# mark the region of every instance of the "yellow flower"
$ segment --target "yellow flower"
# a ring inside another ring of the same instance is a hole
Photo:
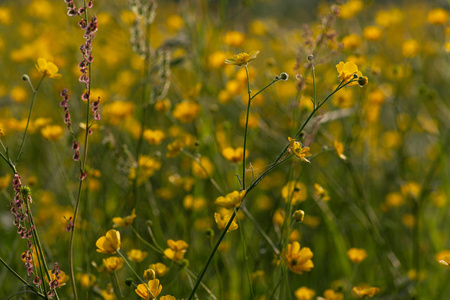
[[[41,133],[44,138],[48,140],[56,141],[60,139],[63,135],[64,131],[62,127],[58,125],[48,125],[41,129]]]
[[[290,270],[297,274],[301,274],[305,271],[310,271],[314,267],[313,263],[311,259],[313,255],[312,251],[307,247],[302,248],[298,242],[294,241],[295,242],[287,244],[287,250],[283,250],[282,256],[283,260]]]
[[[361,46],[362,42],[362,41],[361,37],[355,34],[351,34],[347,36],[345,36],[342,40],[342,42],[344,49],[350,50],[354,50]]]
[[[107,286],[106,290],[101,290],[101,294],[104,299],[107,300],[115,300],[117,299],[114,293],[114,290],[111,284],[109,283]]]
[[[380,289],[378,287],[362,286],[356,286],[358,287],[353,287],[352,291],[359,297],[362,298],[367,298],[372,297],[379,293]]]
[[[108,272],[111,272],[116,271],[122,268],[123,266],[124,261],[123,258],[114,256],[113,256],[106,259],[103,259],[103,264],[106,268]]]
[[[299,158],[303,161],[310,163],[310,161],[306,159],[306,157],[310,157],[311,155],[309,152],[310,148],[308,147],[302,147],[302,146],[301,142],[297,141],[294,141],[296,140],[289,137],[288,137],[290,148],[293,153]]]
[[[315,295],[315,291],[306,287],[299,287],[295,292],[295,296],[297,300],[312,300]]]
[[[420,45],[419,44],[416,40],[412,39],[405,41],[402,46],[402,53],[405,58],[411,58],[417,55],[420,49]]]
[[[338,76],[343,83],[346,83],[352,80],[363,76],[361,72],[359,71],[357,66],[355,63],[351,62],[345,62],[345,63],[341,61],[338,65],[336,65],[337,72],[339,73],[339,76]],[[357,84],[356,80],[355,82],[348,84],[348,86],[352,86]],[[356,74],[356,77],[353,76]]]
[[[175,300],[177,299],[173,296],[169,295],[166,295],[161,297],[160,296],[159,300]]]
[[[367,256],[366,250],[357,248],[352,248],[347,251],[347,254],[350,260],[354,263],[359,263],[363,261]]]
[[[342,300],[344,299],[343,294],[339,292],[335,292],[335,291],[331,289],[328,289],[324,291],[324,296],[325,300]]]
[[[149,269],[151,269],[155,271],[156,276],[160,277],[161,276],[165,275],[169,270],[169,268],[165,265],[162,263],[161,263],[157,262],[159,263],[149,265]]]
[[[218,68],[223,66],[227,55],[226,54],[226,53],[220,51],[216,51],[218,52],[211,53],[208,58],[208,64],[213,68]]]
[[[159,130],[154,130],[146,129],[143,134],[143,137],[149,144],[156,145],[160,144],[161,142],[165,137],[165,135],[163,131]]]
[[[450,268],[450,255],[446,256],[442,259],[438,261],[440,264],[449,268]]]
[[[6,174],[6,175],[0,177],[0,190],[7,188],[9,185],[11,180],[11,176],[10,174]]]
[[[119,217],[114,217],[112,220],[114,224],[113,225],[114,228],[120,227],[124,227],[124,228],[132,224],[137,215],[136,216],[135,209],[133,209],[131,215],[123,218]]]
[[[227,147],[222,150],[222,154],[225,158],[231,162],[236,163],[238,163],[242,161],[243,159],[243,147],[239,147],[235,149],[234,149],[230,147]],[[248,152],[246,152],[246,157],[248,154]]]
[[[154,105],[155,110],[159,112],[164,112],[168,110],[171,106],[171,103],[169,99],[164,99],[160,100],[157,100]]]
[[[64,286],[69,279],[69,276],[65,274],[65,272],[64,271],[60,271],[59,275],[59,279],[57,280],[59,285],[59,287]],[[56,274],[52,274],[52,271],[49,271],[50,279],[52,281],[56,280]],[[47,281],[49,280],[47,279],[49,278],[45,277]]]
[[[215,221],[219,229],[219,230],[223,231],[224,230],[232,215],[231,213],[222,215],[221,214],[216,212],[214,215]],[[231,224],[227,231],[227,233],[231,231],[235,230],[238,228],[238,224],[237,224],[235,219],[234,219]]]
[[[183,259],[189,245],[184,241],[182,240],[175,241],[171,239],[170,238],[167,242],[169,248],[165,249],[164,251],[164,255],[168,258],[176,262]]]
[[[11,98],[16,102],[21,103],[26,101],[28,97],[28,93],[26,89],[21,86],[16,86],[12,88],[10,92]]]
[[[443,250],[439,252],[435,255],[435,257],[436,261],[442,265],[447,266],[445,267],[450,267],[450,250]]]
[[[183,123],[187,123],[191,122],[195,119],[198,114],[200,110],[200,106],[196,103],[192,101],[185,101],[178,103],[175,107],[173,112],[173,116],[181,122]]]
[[[202,179],[206,179],[212,177],[212,176],[214,172],[214,166],[210,159],[204,156],[201,156],[198,162],[193,160],[192,165],[192,174],[196,177]]]
[[[120,236],[120,232],[119,232],[114,229],[112,229],[107,232],[105,236],[100,237],[96,242],[96,245],[98,249],[96,251],[100,253],[111,254],[115,254],[117,250],[120,250],[121,242]]]
[[[282,188],[281,193],[281,194],[283,198],[287,203],[290,199],[292,205],[305,201],[307,197],[307,191],[306,186],[302,183],[298,181],[290,181]]]
[[[92,274],[80,273],[78,275],[77,273],[77,278],[84,289],[89,289],[89,288],[94,286],[96,280],[96,276]]]
[[[144,251],[142,251],[138,249],[132,249],[132,250],[127,252],[128,259],[134,262],[140,263],[141,262],[147,257],[148,253]]]
[[[319,199],[323,200],[324,201],[329,201],[330,199],[330,198],[327,191],[320,185],[316,183],[314,185],[315,193]]]
[[[361,11],[364,5],[362,1],[360,0],[349,0],[349,1],[341,5],[340,8],[339,13],[339,17],[343,19],[349,19],[356,15],[357,13]]]
[[[382,35],[382,31],[380,27],[376,26],[367,26],[369,27],[365,27],[363,33],[364,38],[369,41],[379,41]]]
[[[229,209],[240,206],[245,195],[246,191],[242,190],[241,192],[235,191],[234,191],[230,193],[225,196],[221,196],[216,199],[215,204],[226,208]]]
[[[427,19],[430,24],[437,25],[442,25],[446,24],[449,18],[449,13],[445,10],[441,8],[435,8],[428,12]]]
[[[5,136],[5,133],[1,127],[0,130],[0,137]]]
[[[235,65],[239,67],[246,66],[250,62],[256,58],[260,51],[253,51],[249,53],[243,52],[236,55],[231,58],[226,59],[225,62],[227,64]]]
[[[160,284],[158,279],[153,279],[148,282],[148,284],[139,284],[135,290],[136,294],[142,298],[145,299],[156,299],[156,298],[160,293],[162,289],[162,287]],[[149,289],[150,293],[147,293]]]
[[[243,43],[245,39],[245,35],[243,33],[236,31],[228,31],[224,36],[223,40],[225,44],[235,47],[240,47]]]
[[[61,78],[63,76],[60,74],[58,74],[58,68],[55,64],[51,62],[47,62],[45,58],[38,58],[36,66],[36,69],[46,77],[57,79]]]
[[[341,160],[345,160],[348,158],[343,154],[344,150],[344,145],[341,143],[336,139],[334,141],[334,148],[339,158],[343,159]]]

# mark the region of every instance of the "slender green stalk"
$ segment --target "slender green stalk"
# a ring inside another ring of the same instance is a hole
[[[149,288],[147,283],[145,283],[142,279],[136,272],[132,267],[128,261],[122,253],[118,250],[117,252],[119,255],[124,261],[128,267],[132,272],[138,279],[147,289],[148,292],[147,297],[148,300],[149,295],[156,299],[155,295],[151,292]]]
[[[163,251],[159,246],[155,246],[146,241],[137,231],[132,225],[130,227],[135,234],[138,239],[147,246],[151,248],[153,250],[159,254],[163,255]],[[156,242],[154,241],[153,241],[154,243]]]
[[[243,253],[245,264],[246,272],[250,290],[251,298],[254,298],[254,294],[253,289],[251,278],[250,271],[248,264],[247,249],[247,244],[244,232],[243,233],[243,228],[242,226],[239,218],[235,218],[237,219],[240,231],[241,238],[243,245]]]
[[[43,75],[40,80],[35,90],[28,76],[24,76],[31,88],[33,93],[28,116],[27,122],[22,139],[18,154],[15,161],[14,165],[16,165],[20,158],[23,152],[23,148],[26,140],[28,127],[31,119],[31,116],[36,96],[36,94],[42,82],[45,77],[45,75]]]
[[[111,275],[112,279],[113,282],[116,287],[114,290],[115,290],[116,294],[120,299],[124,299],[124,297],[121,290],[118,280],[117,276],[116,271],[113,271]]]
[[[221,273],[219,269],[218,262],[217,264],[217,260],[218,259],[214,260],[214,265],[217,277],[218,277],[219,290],[219,294],[223,299],[223,289],[221,277],[220,275]],[[210,247],[213,248],[213,235],[211,235],[209,240],[210,242]]]

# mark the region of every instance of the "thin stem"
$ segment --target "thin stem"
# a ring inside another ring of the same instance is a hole
[[[135,228],[131,225],[130,227],[135,234],[137,238],[147,246],[149,247],[157,253],[162,255],[163,253],[162,249],[157,244],[153,237],[152,239],[156,246],[153,245],[148,242],[139,234]]]
[[[25,76],[33,92],[32,96],[32,100],[30,106],[27,122],[22,139],[21,145],[20,146],[19,151],[14,164],[17,164],[23,152],[23,148],[26,140],[28,127],[30,122],[36,94],[42,82],[45,77],[45,75],[43,75],[40,80],[35,90],[28,76]]]
[[[124,297],[121,290],[118,280],[117,276],[116,271],[113,271],[111,275],[112,278],[115,285],[117,289],[117,290],[116,294],[119,298],[124,299]]]
[[[83,181],[81,180],[80,179],[79,184],[77,196],[74,213],[73,220],[73,227],[71,227],[71,232],[69,244],[69,262],[70,272],[71,276],[70,276],[74,297],[75,300],[78,300],[75,278],[74,270],[73,257],[74,234],[75,230],[75,224],[79,206],[81,194],[81,190]]]
[[[240,231],[241,238],[243,245],[243,253],[245,264],[246,271],[247,277],[249,284],[250,292],[252,300],[254,298],[254,294],[253,289],[251,278],[250,271],[248,264],[247,249],[247,244],[241,223],[239,218],[235,218],[237,219]]]
[[[252,100],[250,87],[248,69],[246,65],[245,67],[246,72],[247,80],[248,102],[247,105],[246,119],[244,135],[243,154],[243,164],[242,185],[242,189],[245,190],[246,186],[245,180],[246,166],[245,161],[246,163],[246,143],[247,139],[248,123],[250,109],[251,101]]]
[[[118,250],[117,252],[119,255],[125,262],[128,267],[138,279],[147,289],[148,292],[147,297],[148,299],[149,293],[153,298],[157,299],[156,298],[150,290],[148,286],[136,272],[131,266],[127,259],[126,259],[122,253]]]

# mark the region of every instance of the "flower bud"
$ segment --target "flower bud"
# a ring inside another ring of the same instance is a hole
[[[309,54],[307,57],[307,60],[311,62],[315,59],[314,58],[313,54]]]
[[[362,76],[358,78],[358,83],[360,87],[361,85],[361,87],[367,84],[368,82],[368,78],[366,76]]]
[[[300,223],[303,222],[304,216],[305,216],[305,212],[302,210],[296,210],[293,214],[293,218],[296,222]]]
[[[289,77],[290,76],[286,73],[285,72],[281,73],[279,78],[282,80],[286,81]]]
[[[152,269],[148,269],[144,271],[144,278],[147,280],[152,280],[156,278],[156,274],[154,270]]]

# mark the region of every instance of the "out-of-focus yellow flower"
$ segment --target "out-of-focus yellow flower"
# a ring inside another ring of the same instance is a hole
[[[404,196],[416,198],[418,197],[421,191],[421,186],[416,182],[411,181],[406,183],[401,186],[401,192]]]
[[[160,283],[158,279],[153,279],[148,282],[148,284],[139,284],[135,290],[136,294],[142,298],[145,299],[156,299],[156,298],[160,293],[162,289],[162,285]],[[148,291],[149,289],[150,293]]]
[[[136,262],[139,263],[141,262],[147,257],[148,253],[144,251],[142,251],[138,249],[133,249],[129,251],[128,250],[127,255],[130,261]]]
[[[196,103],[192,101],[185,101],[178,103],[175,107],[173,112],[173,116],[178,120],[183,123],[188,123],[193,121],[197,116],[200,111],[200,106]]]
[[[416,222],[416,219],[414,215],[412,214],[403,214],[401,219],[403,224],[407,227],[412,228],[413,228]]]
[[[349,0],[349,1],[341,5],[339,11],[339,17],[343,19],[349,19],[353,17],[359,12],[362,10],[363,6],[364,6],[362,1],[360,0]]]
[[[78,279],[81,285],[84,289],[88,289],[94,286],[96,280],[96,276],[92,274],[80,273],[77,274],[77,279]]]
[[[48,61],[44,58],[38,58],[36,66],[36,69],[42,74],[46,77],[57,79],[61,78],[63,76],[60,74],[58,74],[58,68],[55,64],[51,62],[46,62]]]
[[[326,300],[342,300],[344,299],[344,295],[343,294],[339,292],[335,292],[335,291],[331,289],[326,289],[328,290],[325,290],[323,295],[325,299]]]
[[[447,53],[450,53],[450,42],[449,42],[445,43],[445,44],[444,48]]]
[[[249,53],[243,52],[238,54],[232,57],[225,60],[225,62],[226,64],[235,65],[239,67],[246,66],[250,62],[256,58],[260,51],[253,51]]]
[[[1,127],[0,129],[0,137],[6,136],[5,135],[5,133]]]
[[[272,218],[273,223],[279,226],[280,228],[283,225],[285,216],[285,210],[280,208],[275,211]]]
[[[123,218],[119,217],[114,217],[112,220],[114,224],[113,225],[114,228],[120,227],[124,227],[124,228],[132,224],[137,215],[136,216],[135,209],[133,209],[131,215]]]
[[[213,68],[219,68],[223,66],[227,57],[227,53],[221,51],[217,51],[209,55],[208,60],[208,65]]]
[[[218,228],[222,231],[226,228],[226,226],[230,219],[232,215],[231,213],[229,214],[222,215],[222,214],[216,212],[215,214],[214,212],[214,218]],[[227,233],[231,231],[235,230],[238,228],[238,224],[236,223],[236,219],[234,219],[231,224],[227,231]]]
[[[297,300],[312,300],[315,295],[315,291],[306,287],[299,287],[295,292],[295,296]]]
[[[169,270],[169,269],[165,264],[161,263],[157,262],[159,263],[149,265],[149,269],[151,269],[155,271],[156,276],[160,277],[161,276],[165,275]]]
[[[117,299],[114,293],[114,290],[111,284],[110,283],[106,286],[108,287],[104,290],[101,290],[101,294],[104,299],[107,300],[115,300]]]
[[[314,186],[314,191],[316,196],[320,199],[324,201],[329,201],[330,199],[330,198],[327,191],[320,185],[317,183],[315,183]]]
[[[111,257],[104,259],[103,260],[103,264],[108,272],[111,272],[116,271],[122,268],[123,266],[124,261],[123,258],[114,256],[111,256]]]
[[[10,174],[6,174],[6,175],[0,177],[0,190],[2,190],[8,187],[11,181],[11,176]]]
[[[344,49],[350,50],[354,50],[361,46],[362,42],[362,41],[361,37],[355,34],[351,34],[347,36],[345,36],[342,40],[342,42]]]
[[[263,21],[259,20],[254,20],[250,25],[250,31],[251,33],[256,35],[261,36],[265,35],[267,32],[267,27],[265,23]]]
[[[230,193],[225,196],[221,196],[216,199],[215,204],[224,207],[228,209],[234,208],[240,206],[247,191],[243,190],[239,192],[238,191],[234,191]]]
[[[171,239],[170,238],[167,242],[169,248],[165,249],[164,251],[164,255],[168,258],[176,262],[181,260],[183,259],[189,245],[184,241],[182,240],[175,241]]]
[[[290,200],[292,205],[296,205],[297,203],[305,201],[307,197],[307,191],[306,187],[302,182],[296,181],[291,181],[284,186],[283,187],[281,191],[281,194],[284,200],[287,202]]]
[[[161,300],[175,300],[177,299],[173,296],[169,295],[164,295],[166,296],[162,296],[158,299]]]
[[[0,7],[0,24],[6,25],[10,25],[12,21],[12,15],[10,9],[6,7]]]
[[[106,234],[106,235],[101,237],[97,240],[96,245],[98,249],[96,251],[100,253],[110,254],[114,254],[119,250],[120,250],[121,243],[120,232],[119,232],[114,229],[110,229]]]
[[[171,106],[171,104],[170,100],[166,98],[166,99],[157,100],[154,105],[155,110],[159,112],[164,112],[168,110]]]
[[[165,137],[165,135],[163,131],[161,130],[155,130],[145,129],[143,135],[144,139],[147,140],[148,143],[153,145],[157,145],[160,144]]]
[[[377,41],[381,39],[382,35],[382,31],[380,27],[376,26],[368,26],[364,28],[363,35],[366,40],[371,41]]]
[[[63,128],[61,126],[57,125],[48,125],[41,129],[41,133],[44,138],[48,140],[55,141],[59,140],[63,136],[64,132]]]
[[[359,263],[363,261],[367,256],[367,254],[365,250],[364,249],[356,248],[352,248],[347,251],[347,254],[350,260],[354,263]]]
[[[420,49],[420,45],[419,44],[416,40],[412,39],[405,41],[402,46],[402,55],[406,58],[411,58],[417,55]]]
[[[213,174],[215,169],[213,164],[210,159],[204,156],[200,157],[198,162],[193,160],[192,165],[192,174],[196,177],[202,179],[206,179],[210,178]]]
[[[392,193],[387,194],[385,200],[385,204],[389,207],[398,207],[405,204],[405,198],[400,193],[396,192],[392,192]]]
[[[334,148],[336,152],[336,153],[340,159],[345,160],[348,158],[343,154],[344,150],[344,145],[336,139],[334,141]]]
[[[435,256],[436,261],[445,266],[450,267],[450,250],[448,249],[444,250],[443,250],[437,253]]]
[[[58,281],[59,287],[64,286],[66,283],[70,278],[69,276],[65,274],[65,272],[60,270],[59,277]],[[48,272],[50,276],[50,280],[53,281],[57,279],[56,274],[52,274],[52,272],[50,271]],[[48,281],[48,277],[45,277],[47,281]]]
[[[403,12],[398,8],[394,8],[392,9],[387,11],[383,10],[377,12],[375,19],[376,23],[382,26],[387,28],[388,27],[394,26],[402,22],[404,17]]]
[[[309,157],[313,155],[309,153],[310,148],[308,147],[303,147],[301,143],[302,142],[296,141],[296,140],[289,137],[288,138],[290,149],[296,157],[300,158],[303,161],[310,163],[310,161],[305,157]]]
[[[376,287],[364,286],[356,286],[355,288],[354,286],[352,290],[354,294],[355,294],[360,298],[367,298],[372,297],[376,295],[380,292],[380,288]]]
[[[449,13],[445,10],[441,8],[435,8],[428,12],[427,19],[430,24],[437,25],[443,25],[447,23],[449,18]]]
[[[245,35],[243,33],[236,31],[230,31],[226,32],[223,38],[224,43],[227,45],[232,46],[237,48],[241,46],[242,46],[243,43],[245,39]]]
[[[206,206],[206,200],[202,197],[195,197],[191,195],[186,195],[183,199],[183,207],[188,210],[192,209],[192,210],[196,211],[200,210]]]
[[[235,149],[234,149],[230,147],[227,147],[222,150],[222,155],[229,161],[233,163],[238,163],[242,161],[243,159],[243,147],[239,147]],[[248,156],[248,151],[246,151],[246,156]]]
[[[248,118],[248,128],[250,129],[254,129],[258,128],[259,124],[259,120],[260,118],[259,114],[250,112]],[[239,123],[241,127],[245,128],[246,120],[246,113],[247,112],[243,111],[239,119]]]
[[[178,15],[170,15],[166,20],[166,24],[169,29],[170,30],[175,32],[179,30],[184,26],[184,22],[182,18]]]
[[[131,102],[118,101],[114,101],[103,106],[102,114],[104,115],[104,119],[106,119],[109,123],[114,125],[118,125],[125,119],[129,117],[133,114],[135,108],[135,104]]]
[[[346,83],[352,80],[363,76],[361,72],[359,71],[357,66],[355,63],[351,62],[347,62],[345,63],[341,61],[338,65],[336,65],[337,72],[339,73],[339,77],[342,82],[343,80],[343,83]],[[353,83],[348,84],[348,86],[352,86],[357,84],[357,82],[353,82]],[[356,77],[353,76],[356,74]]]
[[[21,86],[16,86],[12,88],[10,92],[11,98],[16,102],[21,103],[26,101],[28,97],[28,93],[26,89]]]
[[[287,245],[287,249],[283,250],[282,255],[283,260],[290,270],[297,274],[301,274],[305,271],[310,271],[314,266],[314,265],[311,259],[313,255],[312,251],[307,247],[301,248],[300,244],[296,241]]]

